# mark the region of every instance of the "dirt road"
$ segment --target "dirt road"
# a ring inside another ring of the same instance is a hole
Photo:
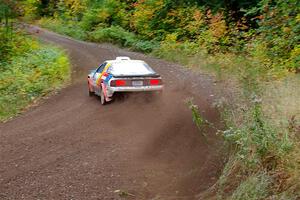
[[[212,122],[218,122],[218,114],[211,106],[213,95],[212,89],[213,81],[207,76],[203,74],[196,74],[177,65],[107,45],[101,45],[76,41],[44,30],[37,33],[34,26],[30,31],[46,42],[51,42],[61,46],[66,49],[70,56],[73,67],[72,84],[49,98],[44,100],[20,116],[8,122],[0,124],[0,199],[140,199],[191,199],[214,184],[221,169],[221,159],[218,152],[220,147],[216,139],[212,139],[208,145],[195,126],[192,121],[191,114],[184,102],[187,97],[194,97],[205,117]],[[136,95],[130,95],[124,99],[119,99],[108,105],[102,106],[98,98],[88,96],[87,92],[86,77],[89,69],[93,69],[101,62],[107,59],[113,59],[117,56],[128,56],[132,58],[145,60],[164,77],[166,87],[162,99],[149,99],[142,94]],[[215,133],[212,129],[206,131],[210,138],[214,138]]]

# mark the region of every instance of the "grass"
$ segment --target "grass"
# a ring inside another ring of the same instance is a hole
[[[256,200],[263,199],[267,198],[268,194],[269,188],[271,185],[270,177],[266,174],[264,173],[260,173],[260,174],[248,176],[247,179],[240,183],[240,184],[236,189],[230,198],[230,199],[235,200],[246,200],[244,199],[251,200]]]
[[[300,76],[293,76],[292,75],[280,80],[274,81],[267,83],[263,86],[263,90],[266,91],[262,97],[264,114],[265,112],[269,119],[273,122],[276,127],[286,126],[287,128],[291,121],[300,121],[300,92],[299,88],[300,82]]]
[[[13,55],[9,60],[3,61],[0,62],[0,121],[4,121],[16,115],[38,98],[60,87],[69,80],[70,76],[69,61],[65,53],[61,50],[55,47],[39,43],[37,40],[23,36],[15,36],[23,38],[26,42],[22,45],[29,45],[25,48],[24,48],[22,53]]]

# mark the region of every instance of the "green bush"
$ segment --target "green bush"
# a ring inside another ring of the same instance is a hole
[[[17,46],[24,50],[18,54],[12,55],[9,60],[0,62],[0,67],[1,71],[0,76],[0,122],[18,113],[31,102],[35,99],[49,92],[54,89],[58,88],[70,78],[69,61],[64,52],[54,47],[40,44],[36,41],[27,37],[21,36],[15,36],[25,39],[25,41],[22,46]]]
[[[60,19],[48,18],[41,18],[38,22],[39,25],[43,27],[58,33],[72,37],[76,39],[78,39],[82,40],[86,38],[86,34],[85,32],[80,26],[79,22],[71,21],[64,21]]]
[[[181,42],[177,41],[177,34],[175,33],[173,34],[168,34],[165,39],[165,40],[161,42],[159,48],[154,49],[153,54],[157,56],[174,62],[178,62],[185,65],[189,65],[192,63],[190,62],[192,57],[196,56],[198,57],[197,53],[202,53],[202,51],[197,43],[187,41],[183,42]],[[182,55],[180,56],[175,56],[177,55]]]
[[[138,51],[143,52],[149,53],[155,50],[155,49],[159,49],[159,43],[155,41],[150,41],[140,40],[136,42],[135,42],[132,48],[133,49]]]
[[[21,55],[24,51],[29,50],[36,47],[36,43],[33,42],[31,45],[28,38],[23,36],[23,34],[19,34],[17,33],[11,28],[8,29],[3,27],[0,27],[0,62],[2,61],[6,61],[10,60],[13,55]],[[4,67],[6,66],[1,66]]]
[[[122,27],[116,26],[113,26],[109,27],[99,27],[95,30],[94,31],[89,33],[89,40],[96,42],[109,42],[115,44],[117,44],[123,47],[129,47],[135,50],[148,53],[155,49],[159,47],[159,43],[154,41],[149,41],[139,40],[136,35],[123,29]]]
[[[3,60],[7,60],[11,55],[13,51],[11,50],[13,49],[12,42],[10,38],[7,33],[5,33],[6,31],[2,29],[0,29],[0,61]]]
[[[118,26],[110,26],[112,27],[104,28],[100,27],[98,28],[94,31],[90,33],[89,34],[89,38],[91,41],[98,42],[109,42],[120,45],[125,47],[129,47],[133,45],[137,40],[135,35],[134,34],[124,30],[124,29]]]
[[[80,23],[80,27],[85,31],[93,31],[98,24],[103,23],[103,20],[99,17],[101,12],[101,10],[97,8],[93,8],[84,13],[84,15]]]

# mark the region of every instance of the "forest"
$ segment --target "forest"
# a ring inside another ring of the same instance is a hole
[[[300,97],[299,83],[300,63],[300,1],[296,0],[142,0],[25,0],[18,1],[10,0],[3,0],[0,4],[1,37],[0,50],[0,76],[4,76],[4,72],[8,73],[3,62],[12,65],[19,53],[19,37],[15,27],[17,23],[32,23],[59,33],[76,39],[100,43],[107,42],[184,65],[193,70],[201,69],[213,74],[221,81],[233,80],[237,88],[237,94],[234,99],[225,99],[217,103],[227,129],[221,132],[229,152],[224,169],[217,183],[215,197],[219,199],[300,199],[300,148],[299,141],[300,127],[299,123],[300,119],[299,101]]]
[[[124,1],[118,0],[67,0],[63,1],[45,0],[41,1],[35,0],[22,1],[6,0],[2,6],[1,16],[13,17],[22,16],[26,19],[34,20],[39,19],[41,24],[62,33],[81,39],[99,42],[108,41],[143,52],[156,52],[156,54],[168,54],[169,50],[182,51],[190,56],[201,52],[205,54],[230,53],[242,54],[260,65],[259,70],[280,75],[286,71],[299,72],[299,0],[281,0],[271,1],[267,0],[239,1],[235,0],[219,1],[203,1],[191,0],[187,1],[179,0],[175,1],[167,0],[163,1],[157,0],[128,0]]]
[[[299,70],[299,0],[281,0],[271,1],[267,0],[239,1],[235,0],[219,1],[202,1],[192,0],[186,1],[180,0],[174,1],[168,0],[162,1],[158,0],[136,1],[104,0],[90,1],[86,0],[46,1],[32,1],[23,1],[22,13],[26,16],[33,19],[48,18],[54,19],[60,32],[82,39],[99,42],[106,41],[117,43],[123,46],[146,52],[158,50],[159,54],[174,48],[184,51],[190,55],[197,54],[200,50],[210,54],[217,53],[242,53],[258,62],[262,70],[278,72],[283,70],[294,71]],[[42,21],[47,26],[55,26],[55,24]]]

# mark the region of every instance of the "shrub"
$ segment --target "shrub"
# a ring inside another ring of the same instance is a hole
[[[103,17],[104,19],[105,15],[100,9],[96,8],[91,8],[93,9],[88,10],[84,15],[80,23],[80,27],[85,31],[93,31],[97,26],[99,24],[104,22]],[[103,18],[98,17],[100,16],[100,12],[102,17]]]
[[[1,71],[0,76],[0,121],[4,120],[18,113],[31,102],[35,99],[45,94],[54,89],[59,87],[68,80],[70,75],[68,58],[66,56],[61,50],[47,45],[41,45],[36,41],[24,36],[15,36],[25,39],[22,43],[18,43],[18,47],[23,51],[13,55],[9,61],[0,61],[0,67]]]
[[[153,31],[154,27],[149,24],[154,23],[155,19],[155,15],[158,14],[164,5],[163,1],[157,0],[150,0],[146,1],[140,0],[134,4],[134,11],[131,20],[131,26],[132,30],[145,37],[149,39],[150,38],[154,38],[154,35],[155,36]]]
[[[123,27],[117,26],[110,26],[112,27],[105,28],[99,27],[94,31],[89,33],[89,40],[96,42],[109,42],[115,44],[117,44],[124,47],[129,47],[135,50],[148,53],[152,51],[154,49],[158,48],[159,44],[158,42],[152,41],[147,41],[138,39],[138,37],[133,33],[127,31],[122,28]]]
[[[136,42],[133,45],[132,49],[142,52],[149,53],[153,51],[154,50],[159,49],[159,43],[155,41],[150,41],[140,40]]]
[[[64,21],[60,19],[50,18],[41,18],[38,22],[38,24],[45,28],[49,29],[58,33],[65,35],[70,36],[77,39],[85,39],[86,37],[86,33],[82,29],[79,24],[79,22],[71,21]]]
[[[137,40],[135,35],[134,34],[129,32],[118,26],[113,26],[106,28],[102,28],[100,27],[98,28],[94,31],[89,34],[89,38],[91,41],[100,42],[109,42],[123,46],[128,47],[133,45],[136,41]]]
[[[0,28],[0,61],[2,60],[6,60],[10,57],[13,52],[12,50],[13,48],[12,44],[12,39],[10,37],[3,28]]]
[[[160,43],[160,47],[155,49],[154,50],[153,54],[162,58],[172,61],[178,62],[185,65],[189,65],[192,57],[194,56],[201,51],[198,44],[191,42],[188,41],[182,42],[177,41],[178,36],[177,33],[175,33],[166,35],[165,40]],[[180,56],[175,56],[177,55],[182,55]]]

